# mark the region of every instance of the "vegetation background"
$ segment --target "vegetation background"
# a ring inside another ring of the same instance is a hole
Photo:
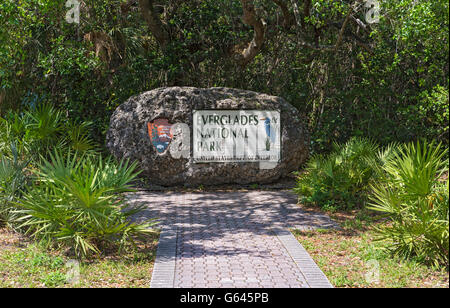
[[[65,254],[80,259],[103,258],[99,263],[81,263],[88,284],[109,276],[114,283],[120,272],[131,279],[125,283],[136,286],[135,278],[144,283],[143,273],[152,267],[157,236],[153,220],[133,224],[129,218],[143,207],[130,209],[121,193],[128,192],[139,173],[136,163],[111,159],[103,146],[112,112],[130,96],[162,86],[225,87],[242,88],[284,97],[302,113],[311,133],[311,158],[297,177],[296,192],[303,207],[311,205],[331,213],[354,215],[340,223],[344,230],[308,234],[296,233],[336,286],[365,286],[362,277],[352,277],[352,273],[363,272],[364,261],[379,260],[384,270],[382,286],[448,285],[449,227],[448,135],[449,131],[449,2],[445,0],[55,0],[1,0],[0,5],[0,225],[22,234],[45,245],[45,250],[31,245],[26,251],[0,249],[0,268],[6,286],[64,285],[62,248]],[[73,11],[75,3],[80,7],[80,23],[69,22]],[[109,264],[105,257],[126,250],[128,254]],[[10,239],[13,233],[0,231],[0,248],[3,238]],[[48,248],[57,248],[56,257],[48,254]]]
[[[92,122],[91,137],[103,145],[110,115],[116,107],[132,95],[161,86],[189,86],[204,87],[221,86],[241,88],[282,96],[298,108],[308,122],[312,135],[311,148],[315,154],[332,150],[333,142],[344,142],[353,136],[366,136],[383,145],[393,141],[404,142],[424,137],[441,141],[448,147],[449,30],[449,2],[445,0],[380,0],[380,14],[378,23],[368,23],[366,16],[370,9],[363,0],[165,0],[80,0],[80,23],[67,23],[65,0],[3,0],[0,4],[0,115],[11,109],[20,111],[42,102],[50,103],[66,113],[74,122]]]

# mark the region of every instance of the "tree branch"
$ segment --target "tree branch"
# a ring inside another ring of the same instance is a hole
[[[303,11],[303,18],[301,19],[302,25],[305,29],[305,23],[306,25],[305,19],[310,16],[311,9],[311,5],[312,1],[311,0],[307,0],[304,2]]]
[[[162,23],[154,7],[153,0],[139,0],[139,5],[144,18],[150,31],[153,35],[160,46],[164,48],[170,41],[169,36],[167,32],[164,28]]]
[[[288,7],[284,0],[272,0],[273,2],[279,6],[282,11],[284,19],[283,22],[283,26],[287,29],[288,29],[294,24],[295,20],[295,16],[290,12]]]
[[[350,37],[354,39],[357,45],[363,48],[370,53],[373,52],[369,44],[368,44],[362,39],[357,35],[351,32],[347,28],[348,24],[350,20],[354,20],[356,22],[353,15],[354,7],[363,0],[356,0],[352,7],[350,6],[345,18],[342,23],[330,23],[324,27],[331,26],[339,28],[339,33],[335,45],[328,45],[312,44],[307,42],[303,35],[302,31],[296,31],[297,42],[300,46],[319,51],[337,51],[343,41],[344,37]],[[299,12],[295,13],[296,9],[294,5],[294,12],[298,23]],[[293,6],[296,0],[292,0]]]
[[[122,3],[120,5],[121,9],[121,13],[124,15],[125,15],[129,12],[131,8],[137,1],[138,0],[128,0],[128,2]]]
[[[355,43],[359,46],[363,48],[368,52],[372,54],[373,54],[373,52],[372,48],[369,43],[368,43],[356,33],[353,32],[347,29],[346,29],[343,34],[346,37],[348,37],[354,40]],[[342,23],[334,23],[332,24],[329,25],[337,28],[340,29],[342,28]]]
[[[336,51],[339,47],[342,41],[344,32],[345,32],[346,27],[349,21],[353,11],[353,6],[350,6],[345,19],[339,33],[339,35],[335,45],[335,49]]]
[[[291,3],[293,7],[294,14],[295,20],[298,26],[301,28],[303,27],[302,20],[300,14],[299,7],[298,9],[297,1],[295,0],[291,0]]]
[[[253,39],[249,44],[247,48],[241,52],[239,59],[240,65],[244,67],[258,54],[261,49],[264,42],[265,36],[265,26],[262,20],[257,16],[252,0],[241,0],[243,8],[243,15],[242,19],[244,23],[248,25],[253,27],[254,31],[254,35]]]

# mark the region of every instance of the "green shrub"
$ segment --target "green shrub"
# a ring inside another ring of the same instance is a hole
[[[25,130],[25,124],[24,119],[17,114],[13,113],[9,113],[5,118],[0,117],[0,158],[6,158],[4,157],[12,158],[13,156],[11,145],[12,143],[19,154],[23,154],[24,150],[24,145],[23,138]]]
[[[31,107],[21,114],[10,112],[0,119],[0,223],[7,223],[11,227],[27,233],[40,240],[50,243],[73,247],[75,253],[80,256],[86,256],[100,252],[109,245],[122,247],[134,243],[135,238],[149,234],[151,223],[137,224],[131,223],[128,218],[141,208],[128,209],[120,194],[130,189],[129,183],[137,177],[136,165],[123,162],[117,164],[111,159],[102,159],[95,149],[95,144],[89,136],[90,123],[71,121],[64,113],[49,105],[41,104],[35,108]],[[56,147],[59,152],[52,152]]]
[[[25,232],[44,242],[60,244],[65,246],[72,247],[77,255],[86,257],[92,254],[99,254],[102,249],[119,242],[120,249],[129,244],[134,244],[135,239],[150,234],[151,221],[136,224],[129,221],[130,216],[141,210],[139,207],[131,209],[126,205],[121,193],[130,191],[130,182],[135,179],[138,174],[135,170],[137,165],[124,162],[117,164],[110,159],[105,159],[92,155],[69,154],[65,155],[55,152],[48,161],[43,159],[35,172],[36,178],[33,184],[16,205],[15,214],[20,216],[16,221]]]
[[[36,107],[32,107],[20,114],[12,112],[7,113],[0,121],[0,220],[4,223],[8,223],[9,227],[14,227],[11,223],[13,213],[11,211],[11,202],[15,201],[24,188],[27,178],[25,174],[31,173],[26,168],[35,168],[42,156],[46,157],[49,150],[56,148],[66,151],[91,152],[95,149],[95,145],[88,136],[89,123],[85,122],[77,123],[69,120],[62,112],[47,104],[41,104]]]
[[[85,122],[77,123],[68,118],[59,110],[48,104],[40,104],[35,108],[31,108],[20,114],[12,112],[9,112],[4,118],[0,118],[0,157],[5,156],[11,156],[9,145],[13,142],[17,145],[18,152],[36,162],[43,156],[46,157],[48,151],[54,148],[84,152],[95,150],[95,145],[89,137],[89,132],[90,122]]]
[[[10,147],[13,158],[11,158],[4,156],[0,156],[0,224],[7,224],[11,226],[10,222],[14,219],[11,210],[12,206],[11,203],[17,200],[26,185],[27,179],[25,175],[25,169],[28,163],[20,161],[15,144],[13,143]]]
[[[334,151],[328,155],[317,155],[312,157],[307,165],[305,172],[299,175],[296,188],[294,190],[299,196],[300,202],[308,204],[313,204],[328,209],[350,209],[363,204],[365,199],[365,193],[368,189],[368,185],[375,172],[372,163],[377,159],[377,154],[378,146],[369,140],[361,138],[353,138],[345,144],[341,145],[335,145]]]
[[[421,131],[416,134],[430,138],[434,138],[448,146],[449,122],[449,93],[448,89],[441,86],[436,86],[430,91],[425,91],[422,95],[420,103],[410,108],[410,117],[408,120],[408,125],[412,127],[417,127],[416,129]]]
[[[388,249],[395,254],[406,258],[415,257],[421,261],[435,265],[448,265],[449,243],[449,182],[440,180],[442,174],[448,172],[448,166],[443,158],[448,150],[442,150],[440,144],[436,146],[432,143],[421,142],[407,144],[401,147],[383,167],[385,174],[378,182],[372,186],[373,190],[372,202],[370,208],[376,211],[386,214],[391,222],[377,228],[379,239],[388,243]]]

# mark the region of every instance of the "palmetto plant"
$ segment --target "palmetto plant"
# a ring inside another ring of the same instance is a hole
[[[134,243],[135,239],[150,233],[151,221],[140,224],[130,222],[129,217],[141,209],[137,207],[130,209],[124,202],[122,194],[130,189],[130,183],[137,176],[136,165],[124,161],[117,163],[110,158],[104,159],[96,153],[94,144],[89,136],[90,123],[73,121],[60,111],[50,105],[42,104],[18,114],[11,112],[0,118],[0,219],[18,230],[26,232],[36,238],[44,241],[73,247],[75,253],[80,256],[87,256],[94,253],[100,253],[104,245],[120,243],[120,247]]]
[[[30,158],[33,162],[39,160],[41,155],[46,157],[46,153],[56,148],[84,152],[95,150],[95,145],[89,135],[88,130],[91,123],[85,122],[77,123],[71,120],[59,110],[48,104],[40,104],[35,108],[26,110],[21,114],[10,112],[4,118],[0,118],[0,154],[11,156],[9,145],[13,141],[20,153]]]
[[[20,115],[15,113],[9,113],[3,118],[0,117],[0,158],[4,157],[8,157],[12,159],[14,155],[12,152],[11,144],[14,144],[14,147],[21,156],[27,151],[27,146],[24,137],[26,133],[27,119]]]
[[[13,142],[10,146],[12,155],[12,158],[8,157],[5,155],[0,156],[0,223],[6,223],[10,225],[14,218],[12,211],[12,202],[17,200],[26,185],[27,179],[25,175],[25,169],[28,163],[20,160],[15,144]]]
[[[374,170],[371,162],[376,158],[377,154],[378,146],[370,140],[361,138],[353,138],[343,145],[335,144],[333,152],[328,155],[317,155],[311,158],[304,172],[298,179],[296,188],[294,190],[300,197],[301,201],[331,208],[351,208],[364,199],[362,193],[368,189],[368,185],[374,174]]]
[[[373,185],[373,194],[371,198],[371,209],[385,214],[390,218],[391,223],[378,228],[379,239],[388,243],[388,248],[395,254],[405,257],[415,257],[422,261],[436,265],[448,265],[449,243],[449,185],[448,180],[444,181],[440,180],[442,174],[448,171],[448,167],[443,158],[448,150],[443,150],[440,145],[424,142],[405,144],[383,165],[384,176],[378,183]]]
[[[37,179],[32,187],[16,205],[18,209],[14,212],[20,216],[16,222],[29,234],[39,239],[72,247],[78,256],[87,256],[91,254],[99,254],[106,245],[119,242],[121,247],[128,244],[133,244],[137,237],[147,235],[153,231],[149,228],[154,224],[150,221],[144,223],[136,224],[129,221],[129,217],[142,209],[138,207],[131,209],[125,204],[121,193],[130,191],[130,182],[137,177],[136,165],[123,162],[117,164],[111,159],[104,159],[91,155],[83,155],[72,153],[65,155],[56,152],[51,154],[49,160],[43,159],[36,173]]]
[[[85,152],[89,152],[95,149],[95,144],[89,136],[89,130],[92,124],[91,122],[86,122],[76,123],[72,121],[68,121],[65,130],[66,137],[65,141],[67,146],[72,150],[77,151],[81,153]]]
[[[29,123],[27,127],[27,134],[31,136],[32,139],[39,140],[43,142],[51,142],[52,139],[56,138],[63,128],[63,123],[64,117],[61,111],[55,109],[52,105],[48,104],[40,104],[37,108],[33,110],[29,110],[25,112],[25,117],[30,118]]]

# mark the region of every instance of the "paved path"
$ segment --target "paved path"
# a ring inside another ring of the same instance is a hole
[[[301,229],[328,228],[337,226],[324,214],[305,213],[296,205],[296,196],[288,192],[251,191],[247,192],[174,193],[141,192],[129,196],[131,202],[144,203],[147,209],[136,219],[151,218],[159,218],[162,230],[152,277],[151,287],[176,287],[197,288],[232,287],[252,288],[265,287],[269,288],[288,287],[332,287],[327,279],[304,249],[290,232],[289,228]]]

